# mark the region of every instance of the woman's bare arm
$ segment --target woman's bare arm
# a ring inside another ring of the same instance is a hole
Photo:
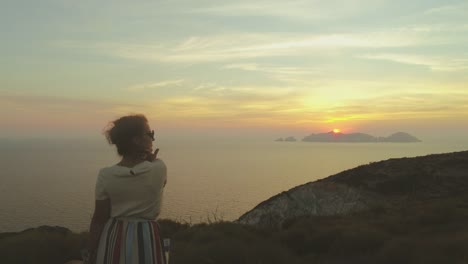
[[[88,242],[88,249],[90,253],[90,263],[94,263],[95,261],[96,254],[99,241],[103,228],[107,221],[110,217],[110,213],[111,209],[110,198],[105,200],[95,200],[95,209],[91,223],[90,228],[90,234]]]

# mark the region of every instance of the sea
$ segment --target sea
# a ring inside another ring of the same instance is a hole
[[[164,192],[162,211],[160,217],[193,224],[204,222],[224,220],[229,221],[234,220],[263,201],[281,192],[286,191],[298,185],[317,180],[363,164],[392,158],[411,157],[437,153],[443,153],[468,150],[468,141],[443,142],[436,140],[413,143],[340,143],[278,142],[268,139],[213,138],[204,140],[176,138],[157,141],[159,156],[168,166],[168,182]],[[15,232],[43,225],[62,226],[77,232],[88,231],[94,207],[94,190],[97,174],[100,168],[115,164],[120,160],[114,148],[103,139],[92,138],[52,139],[39,138],[27,139],[0,139],[0,209],[0,232]]]

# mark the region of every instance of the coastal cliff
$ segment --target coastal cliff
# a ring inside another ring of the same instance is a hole
[[[398,208],[409,204],[429,202],[435,199],[442,199],[459,195],[468,192],[468,151],[454,153],[438,154],[412,158],[391,159],[357,167],[317,181],[304,184],[274,196],[258,205],[253,209],[242,215],[237,221],[244,224],[259,226],[276,227],[280,226],[288,219],[305,216],[320,216],[343,215],[375,208]]]

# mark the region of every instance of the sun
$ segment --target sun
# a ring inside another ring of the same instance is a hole
[[[333,133],[339,133],[342,131],[340,129],[336,128],[334,130],[333,128]]]

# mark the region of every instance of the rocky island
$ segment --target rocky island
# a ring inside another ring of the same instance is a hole
[[[292,136],[288,136],[290,137],[287,137],[283,139],[284,138],[279,138],[274,141],[282,141],[291,142],[295,142],[298,140],[294,137]]]
[[[375,137],[371,135],[363,133],[353,133],[347,134],[339,132],[330,131],[326,133],[311,134],[307,136],[302,139],[303,142],[316,142],[339,143],[377,143],[381,142],[398,143],[406,143],[421,142],[421,140],[409,134],[404,132],[400,132],[394,133],[387,137]],[[280,138],[275,141],[296,141],[294,137],[289,137],[286,139],[294,139],[292,140],[288,140]]]
[[[420,142],[421,140],[407,133],[403,132],[398,132],[391,135],[387,137],[375,137],[371,135],[363,133],[353,133],[347,134],[339,132],[338,133],[331,131],[327,133],[312,134],[303,138],[302,141],[307,142],[352,142],[356,143],[363,142],[361,143],[376,142],[384,142],[401,143]]]

